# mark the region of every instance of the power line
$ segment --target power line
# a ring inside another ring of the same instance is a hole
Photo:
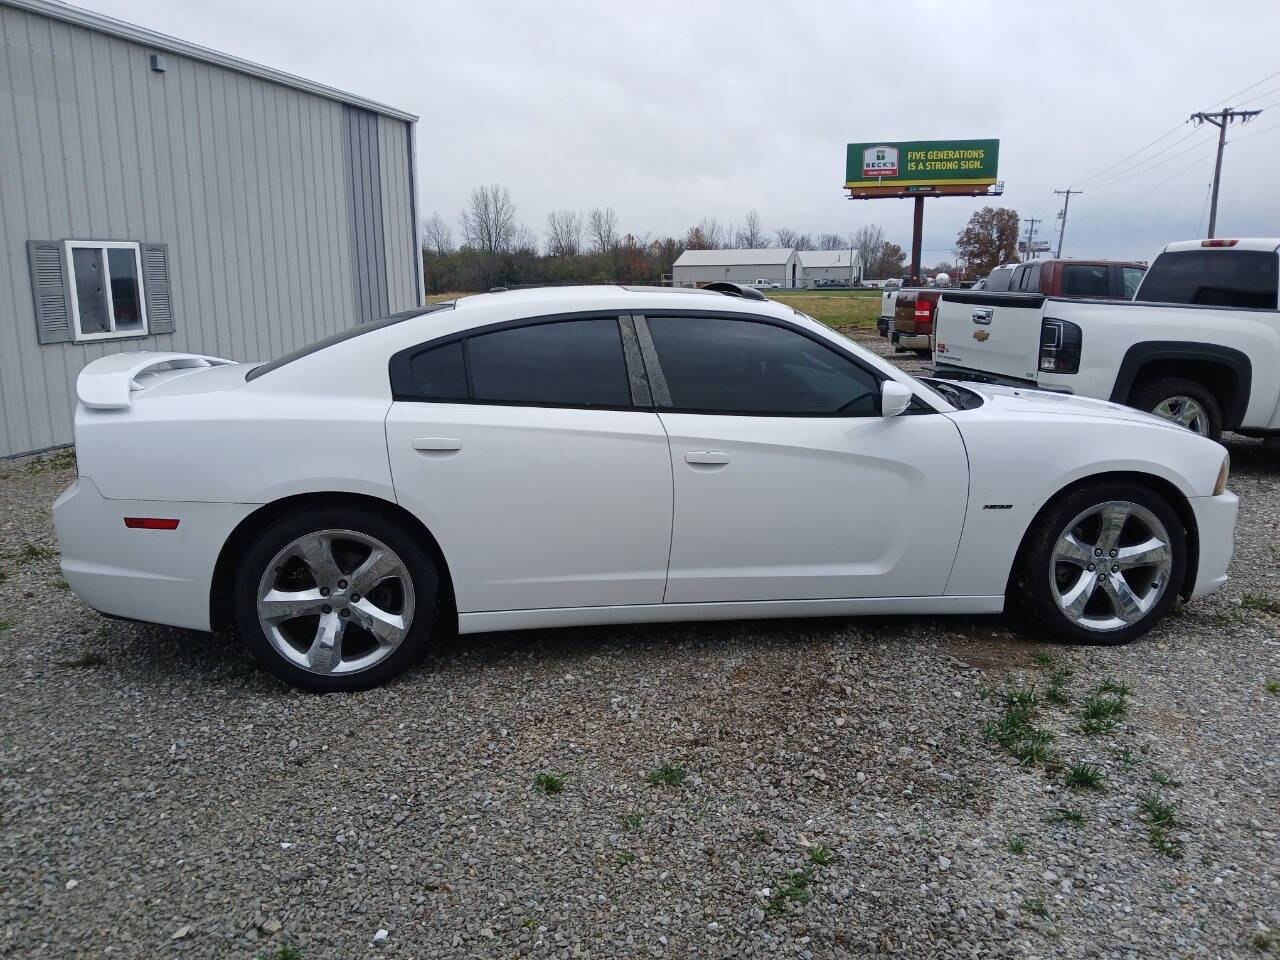
[[[1149,164],[1144,161],[1126,169],[1115,176],[1089,186],[1092,191],[1106,188],[1144,174],[1196,149],[1204,143],[1203,139],[1198,143],[1194,144],[1182,150],[1166,155],[1161,159]],[[1199,130],[1194,129],[1186,135],[1168,146],[1171,148],[1195,135]]]
[[[1257,100],[1275,93],[1280,92],[1280,87],[1276,87],[1239,102],[1242,107]]]
[[[1093,213],[1081,219],[1087,222],[1093,222],[1162,188],[1171,182],[1199,165],[1202,158],[1198,156],[1192,163],[1179,169],[1169,177],[1147,189],[1131,196],[1100,211]]]
[[[1219,129],[1217,153],[1213,182],[1208,231],[1208,239],[1215,238],[1216,223],[1223,154],[1226,141],[1226,131],[1228,126],[1237,119],[1243,124],[1247,123],[1262,112],[1258,109],[1242,111],[1227,107],[1216,113],[1202,111],[1192,114],[1190,119],[1198,124],[1210,123]]]
[[[1280,124],[1274,124],[1270,126],[1255,130],[1250,133],[1234,138],[1227,142],[1234,143],[1248,139],[1255,136],[1280,129]]]
[[[1142,153],[1150,147],[1163,140],[1182,127],[1184,123],[1179,123],[1174,127],[1162,134],[1154,140],[1118,161],[1087,177],[1073,182],[1077,184],[1085,183],[1113,169],[1117,166]]]
[[[1206,189],[1205,200],[1197,227],[1196,235],[1199,236],[1203,225],[1205,215],[1208,209],[1212,183],[1206,183]]]
[[[1258,81],[1214,103],[1210,109],[1216,108],[1252,89],[1270,80],[1280,76],[1280,70]]]

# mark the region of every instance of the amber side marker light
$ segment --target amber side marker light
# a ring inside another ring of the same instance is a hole
[[[1213,491],[1214,496],[1220,495],[1225,492],[1230,470],[1230,459],[1229,454],[1223,460]]]
[[[124,517],[124,524],[127,528],[134,529],[163,530],[175,530],[179,524],[179,519],[173,518],[131,517]]]

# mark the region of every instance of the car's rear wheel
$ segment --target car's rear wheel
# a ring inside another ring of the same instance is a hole
[[[1184,578],[1187,560],[1186,535],[1179,517],[1164,497],[1139,483],[1120,481],[1090,485],[1065,496],[1040,517],[1022,556],[1022,566],[1014,582],[1024,606],[1033,620],[1063,642],[1109,645],[1125,643],[1148,631],[1172,607]]]
[[[1221,436],[1223,425],[1221,409],[1214,394],[1200,383],[1180,377],[1160,377],[1144,383],[1135,391],[1130,405],[1176,423],[1198,434],[1217,440]]]
[[[403,671],[421,651],[435,622],[439,581],[431,555],[415,537],[378,512],[364,508],[341,509],[327,508],[288,514],[268,526],[246,552],[236,577],[233,594],[237,626],[251,653],[275,676],[293,685],[317,692],[351,691],[377,686]]]

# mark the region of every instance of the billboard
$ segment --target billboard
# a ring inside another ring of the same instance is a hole
[[[994,139],[972,140],[849,143],[847,147],[846,188],[880,187],[907,190],[912,187],[959,186],[978,186],[995,184],[997,180],[999,141]]]

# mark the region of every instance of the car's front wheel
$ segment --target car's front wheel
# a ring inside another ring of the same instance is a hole
[[[1062,498],[1040,517],[1025,550],[1013,585],[1031,619],[1064,642],[1110,645],[1125,643],[1148,631],[1172,607],[1184,578],[1187,560],[1186,533],[1176,512],[1164,497],[1139,483],[1120,481],[1089,485]]]
[[[382,514],[366,508],[322,508],[287,514],[268,526],[245,553],[234,584],[234,612],[239,631],[253,656],[277,677],[293,685],[316,692],[352,691],[377,686],[403,671],[421,651],[435,622],[439,581],[431,555],[416,538]]]

